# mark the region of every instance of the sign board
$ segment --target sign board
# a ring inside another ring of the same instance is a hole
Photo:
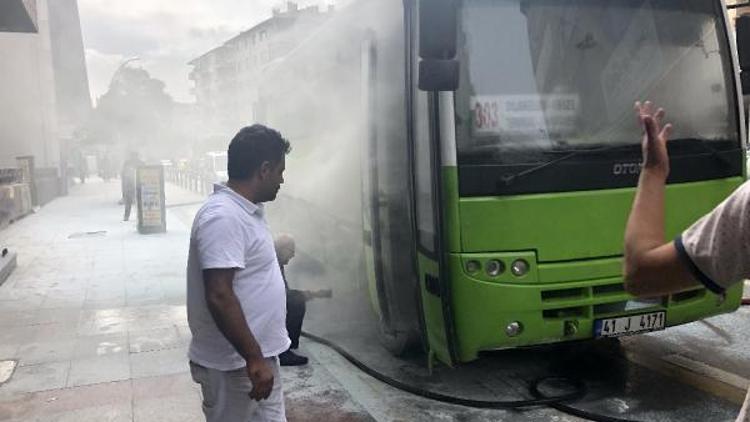
[[[548,137],[550,133],[564,133],[574,130],[579,111],[579,96],[575,94],[552,94],[548,95],[515,95],[493,96],[475,96],[471,98],[472,124],[474,136],[507,134],[516,135],[528,135],[544,138]]]
[[[141,166],[136,169],[136,191],[138,218],[138,230],[140,234],[161,233],[166,232],[166,216],[164,182],[164,172],[162,166]]]

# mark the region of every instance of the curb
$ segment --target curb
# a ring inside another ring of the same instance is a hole
[[[0,257],[0,286],[4,283],[11,274],[17,265],[17,254],[14,252],[10,252],[4,257]]]
[[[678,354],[669,354],[665,356],[656,356],[635,352],[627,351],[624,357],[629,361],[662,374],[680,383],[689,385],[702,391],[729,401],[737,405],[742,405],[744,401],[750,381],[740,376]]]

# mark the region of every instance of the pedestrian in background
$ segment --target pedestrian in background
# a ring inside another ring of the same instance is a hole
[[[80,147],[76,147],[74,151],[74,163],[76,174],[77,174],[81,184],[85,184],[86,178],[88,175],[88,165],[86,157]]]
[[[724,295],[727,288],[750,277],[750,182],[746,182],[713,210],[693,224],[673,241],[665,243],[665,231],[664,212],[666,181],[670,171],[667,142],[673,127],[669,124],[661,126],[665,113],[663,109],[656,110],[651,102],[636,103],[636,112],[644,132],[642,144],[643,164],[637,191],[625,232],[624,259],[625,288],[629,293],[643,297],[661,296],[675,293],[702,285],[717,295]],[[749,391],[736,422],[749,422],[750,391]]]
[[[289,349],[290,341],[285,327],[286,299],[284,283],[272,236],[265,218],[264,203],[275,199],[282,183],[286,155],[290,149],[289,143],[276,131],[260,124],[242,129],[231,141],[228,151],[228,181],[226,185],[215,184],[213,192],[198,212],[192,226],[187,273],[187,314],[192,337],[189,350],[192,379],[201,386],[204,412],[207,422],[286,421],[278,355]]]
[[[123,164],[121,172],[121,180],[122,196],[124,207],[125,207],[123,221],[128,221],[131,213],[132,206],[135,201],[136,195],[136,174],[137,168],[143,164],[139,157],[137,152],[131,152],[127,160]]]

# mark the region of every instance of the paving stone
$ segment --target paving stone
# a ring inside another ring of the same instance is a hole
[[[21,366],[36,365],[41,363],[60,362],[68,362],[73,356],[75,344],[75,340],[53,340],[51,341],[42,341],[23,344],[18,350],[18,354]]]
[[[0,307],[3,311],[24,312],[35,312],[41,305],[45,298],[43,293],[44,289],[42,288],[38,294],[31,297],[15,298],[4,298],[0,299]]]
[[[192,379],[190,372],[182,372],[180,373],[167,375],[156,377],[134,378],[132,382],[133,397],[135,401],[153,399],[162,397],[186,395],[193,393],[200,393],[200,387]]]
[[[146,306],[128,307],[131,313],[130,328],[133,331],[144,331],[149,329],[162,328],[170,328],[176,325],[185,325],[187,321],[186,305],[182,304],[177,306],[169,305],[158,305]]]
[[[80,309],[75,307],[71,308],[67,307],[62,307],[60,308],[41,308],[37,310],[31,318],[32,324],[37,325],[54,324],[76,325],[80,316]]]
[[[130,360],[128,354],[116,354],[75,360],[71,362],[70,374],[66,386],[71,387],[124,380],[130,379]]]
[[[49,341],[65,341],[67,340],[74,341],[77,336],[76,324],[72,322],[64,323],[46,324],[42,324],[29,327],[31,336],[26,338],[29,341],[34,341],[38,342]]]
[[[205,420],[202,411],[200,394],[195,392],[188,394],[179,396],[163,397],[158,399],[140,400],[134,401],[133,408],[134,422],[197,422]]]
[[[132,422],[133,418],[131,406],[128,402],[114,405],[90,407],[54,413],[46,413],[37,415],[29,414],[19,419],[3,419],[3,422]]]
[[[7,327],[24,327],[35,324],[35,311],[22,311],[17,310],[15,311],[3,309],[0,312],[0,329]]]
[[[127,354],[129,351],[129,343],[127,334],[123,333],[92,336],[82,336],[77,338],[74,354],[75,359],[89,358],[119,354]]]
[[[83,302],[83,309],[107,309],[115,307],[123,307],[127,305],[126,297],[120,297],[116,298],[95,300],[91,300],[87,299]]]
[[[133,282],[126,286],[126,298],[128,306],[136,306],[152,304],[164,304],[164,293],[158,280],[158,278],[152,278],[145,282]]]
[[[132,391],[130,381],[124,381],[69,388],[51,390],[4,397],[0,397],[0,421],[41,421],[48,422],[61,420],[68,421],[132,421]]]
[[[5,344],[20,344],[26,342],[33,334],[33,328],[31,329],[27,327],[3,327],[0,331],[0,345]]]
[[[17,359],[18,355],[18,349],[20,348],[20,344],[16,343],[6,343],[4,344],[0,344],[0,360]]]
[[[57,413],[51,416],[55,422],[133,422],[132,405],[127,403],[118,404],[80,409]]]
[[[129,332],[129,337],[130,353],[136,353],[147,352],[175,348],[185,345],[180,336],[176,325],[172,327],[152,330],[140,331],[133,331]]]
[[[70,361],[61,362],[47,363],[29,366],[19,366],[16,370],[12,377],[7,383],[0,385],[0,394],[33,392],[57,389],[64,387],[70,366]]]
[[[190,371],[189,368],[186,348],[181,347],[177,348],[149,352],[130,354],[133,379],[137,378],[176,374]]]
[[[82,336],[91,335],[100,335],[120,333],[126,333],[128,329],[128,321],[126,317],[113,315],[107,316],[112,310],[111,306],[101,309],[86,310],[96,315],[92,318],[87,317],[85,311],[82,313],[82,317],[78,325],[77,333]]]

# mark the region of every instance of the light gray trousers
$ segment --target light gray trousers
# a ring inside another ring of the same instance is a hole
[[[244,368],[232,371],[222,371],[205,367],[191,362],[190,367],[193,380],[201,386],[203,401],[202,406],[207,422],[286,422],[284,399],[279,362],[277,357],[267,358],[268,364],[272,367],[274,375],[274,384],[271,394],[268,399],[259,401],[252,400],[249,395],[253,387]]]

